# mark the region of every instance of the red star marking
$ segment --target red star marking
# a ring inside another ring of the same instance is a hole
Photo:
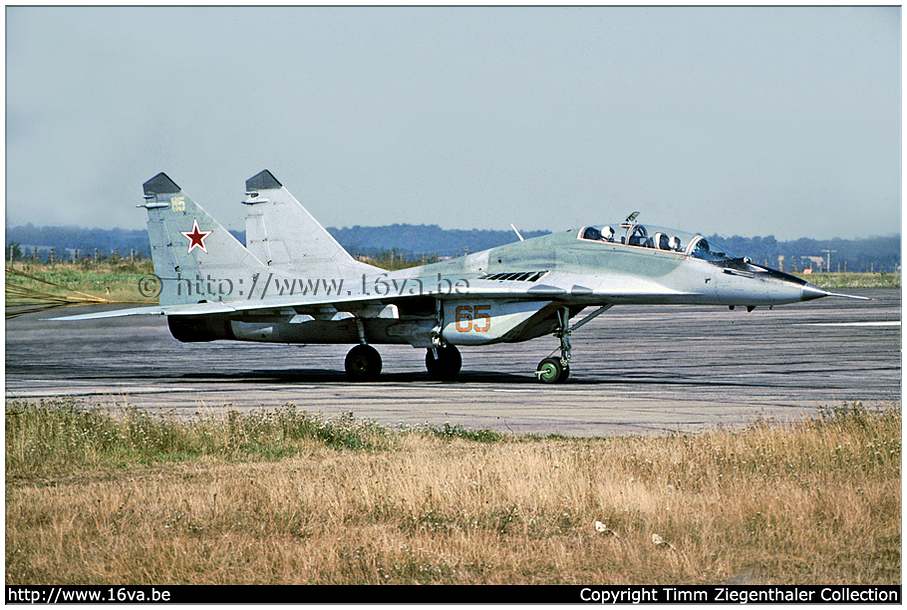
[[[214,231],[200,231],[198,226],[197,219],[194,219],[192,232],[182,232],[180,233],[190,240],[188,253],[191,253],[194,248],[198,247],[207,254],[207,250],[204,244],[204,239]]]

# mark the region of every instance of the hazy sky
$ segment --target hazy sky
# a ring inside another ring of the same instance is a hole
[[[229,228],[244,229],[243,181],[266,167],[326,226],[436,223],[444,228],[561,229],[620,220],[639,209],[640,221],[709,234],[827,238],[893,234],[901,227],[901,9],[897,7],[578,7],[568,8],[156,7],[6,7],[6,224],[144,228],[141,184],[162,170]]]

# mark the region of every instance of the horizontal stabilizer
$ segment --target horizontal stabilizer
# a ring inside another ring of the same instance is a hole
[[[119,309],[72,316],[66,316],[46,319],[50,321],[76,321],[102,319],[140,315],[198,315],[236,312],[236,308],[220,303],[214,302],[179,305],[160,305],[136,308]]]

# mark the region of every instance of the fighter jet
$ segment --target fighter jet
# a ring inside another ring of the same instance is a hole
[[[453,380],[463,366],[458,347],[522,342],[550,334],[559,339],[559,347],[539,363],[534,375],[542,383],[564,383],[571,369],[571,334],[615,305],[677,304],[755,308],[836,296],[801,279],[736,256],[703,235],[639,224],[637,211],[621,222],[584,227],[524,240],[518,231],[519,241],[462,257],[397,271],[387,271],[355,260],[267,169],[247,180],[243,204],[247,206],[246,245],[241,243],[162,172],[143,184],[143,188],[154,271],[160,283],[159,305],[60,318],[66,321],[145,314],[166,316],[171,335],[182,343],[226,340],[300,344],[353,344],[344,363],[350,380],[373,380],[379,376],[383,362],[374,344],[406,344],[426,350],[425,362],[430,379]]]

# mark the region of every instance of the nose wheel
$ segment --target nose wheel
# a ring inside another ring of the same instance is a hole
[[[544,383],[563,383],[569,377],[569,365],[562,364],[562,358],[549,357],[542,360],[539,364],[537,368],[536,374],[539,380]]]

